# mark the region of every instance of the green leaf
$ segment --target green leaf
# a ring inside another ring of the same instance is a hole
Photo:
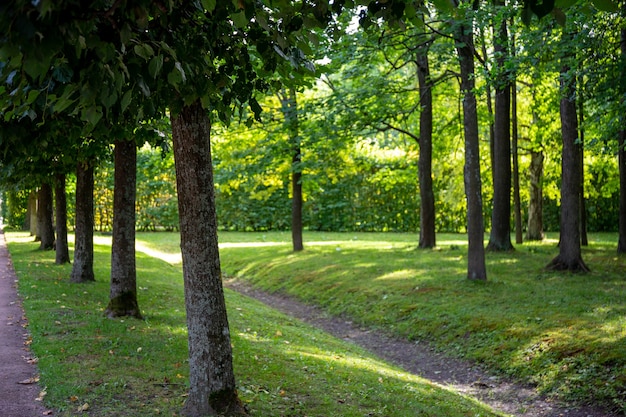
[[[126,110],[130,103],[132,98],[132,90],[128,90],[123,96],[120,104],[121,106],[121,111],[123,112]]]
[[[234,13],[230,15],[230,16],[234,23],[238,28],[244,28],[246,27],[248,23],[248,19],[246,18],[245,13],[244,11],[239,11],[241,12]]]
[[[81,114],[81,118],[85,121],[94,126],[99,122],[103,115],[101,108],[97,106],[93,106],[82,110]]]
[[[40,91],[38,90],[31,90],[28,95],[27,102],[27,104],[32,104],[38,97],[40,93]]]
[[[164,59],[163,55],[157,55],[151,59],[148,68],[150,76],[156,79],[161,70],[163,65]]]
[[[613,13],[618,11],[619,9],[618,4],[612,0],[592,0],[593,3],[596,8],[601,11],[611,12]]]
[[[217,0],[202,0],[202,4],[205,10],[209,12],[211,12],[215,9]]]
[[[138,44],[140,45],[135,45],[134,50],[135,54],[136,54],[141,57],[145,60],[148,61],[153,55],[154,57],[154,52],[153,48],[149,45],[147,44]]]

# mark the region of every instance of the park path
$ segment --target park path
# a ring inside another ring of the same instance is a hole
[[[331,316],[315,306],[305,304],[283,294],[265,292],[240,279],[228,278],[224,282],[225,286],[242,294],[258,300],[271,307],[321,329],[337,337],[351,342],[408,371],[460,393],[475,398],[497,410],[516,417],[611,417],[620,415],[595,406],[577,406],[554,401],[539,395],[532,387],[495,375],[475,364],[464,360],[450,357],[437,352],[425,342],[413,342],[388,336],[379,332],[361,328],[344,318]]]
[[[29,335],[26,328],[27,324],[22,307],[21,300],[17,292],[17,279],[7,248],[4,233],[0,230],[0,417],[33,417],[45,415],[54,415],[51,411],[45,409],[40,400],[41,389],[37,383],[38,377],[38,371],[28,347]]]

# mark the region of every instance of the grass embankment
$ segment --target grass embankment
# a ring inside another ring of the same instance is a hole
[[[387,234],[307,234],[304,253],[292,253],[288,234],[251,235],[223,233],[224,242],[249,241],[254,235],[257,243],[225,243],[221,252],[224,270],[269,291],[280,291],[322,306],[334,314],[344,314],[360,324],[387,330],[407,338],[431,341],[442,350],[488,364],[492,368],[536,385],[541,392],[581,403],[599,403],[626,412],[626,257],[616,256],[617,236],[608,234],[590,235],[590,246],[583,249],[583,257],[592,271],[589,275],[545,271],[544,267],[558,253],[556,236],[541,243],[526,243],[510,253],[488,253],[487,258],[488,282],[471,282],[466,279],[467,255],[466,236],[440,235],[436,250],[417,250],[415,236]]]
[[[139,301],[146,320],[112,320],[104,317],[103,312],[108,299],[108,282],[110,258],[110,238],[97,237],[95,248],[96,283],[78,285],[67,282],[71,266],[55,266],[53,253],[36,251],[38,244],[24,233],[6,233],[33,338],[31,348],[38,358],[42,385],[46,387],[46,405],[58,410],[55,416],[174,416],[179,412],[185,397],[188,369],[181,266],[178,257],[178,236],[174,234],[141,234],[137,254]],[[240,395],[253,416],[451,416],[496,416],[487,407],[390,366],[360,349],[287,317],[259,303],[230,291],[226,292]],[[247,239],[238,234],[221,234],[224,242]],[[281,244],[274,256],[280,260],[282,253],[290,254],[286,246]],[[241,262],[248,264],[250,252],[243,252]],[[265,249],[258,254],[267,261],[270,253]],[[230,260],[236,253],[224,248]],[[262,235],[246,235],[254,239]],[[246,243],[240,248],[249,250]]]
[[[288,233],[247,234],[221,233],[223,271],[247,280],[268,291],[281,291],[322,306],[334,314],[344,314],[360,324],[390,331],[407,338],[429,340],[442,350],[488,364],[492,368],[537,385],[540,391],[572,401],[601,403],[626,413],[626,258],[616,256],[616,234],[592,234],[590,246],[583,249],[583,257],[592,270],[591,274],[575,274],[545,271],[544,266],[558,253],[556,235],[540,243],[526,243],[510,253],[491,253],[487,255],[488,283],[472,282],[465,279],[467,260],[465,235],[439,235],[437,250],[416,250],[416,236],[403,234],[349,234],[309,233],[305,235],[305,252],[292,253]],[[143,237],[162,252],[176,253],[176,241],[165,235]]]

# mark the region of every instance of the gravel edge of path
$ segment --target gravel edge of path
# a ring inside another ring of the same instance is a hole
[[[463,394],[475,398],[497,410],[518,417],[616,417],[620,415],[598,406],[582,406],[567,404],[541,396],[532,387],[494,374],[480,366],[468,361],[448,356],[438,352],[426,342],[413,342],[390,336],[377,331],[360,328],[346,318],[331,316],[319,307],[304,303],[290,296],[280,293],[270,293],[262,290],[243,280],[235,278],[224,278],[225,287],[257,300],[288,315],[321,329],[337,337],[363,347],[378,356],[405,370]]]

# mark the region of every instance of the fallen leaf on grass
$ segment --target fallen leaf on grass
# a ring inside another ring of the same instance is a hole
[[[83,404],[82,406],[78,407],[77,411],[79,412],[83,412],[89,410],[89,404],[87,403]]]
[[[51,410],[47,410],[42,413],[44,416],[48,416],[53,414],[53,411]]]
[[[18,384],[26,385],[33,384],[37,383],[39,380],[39,376],[35,376],[22,381],[19,381]]]

